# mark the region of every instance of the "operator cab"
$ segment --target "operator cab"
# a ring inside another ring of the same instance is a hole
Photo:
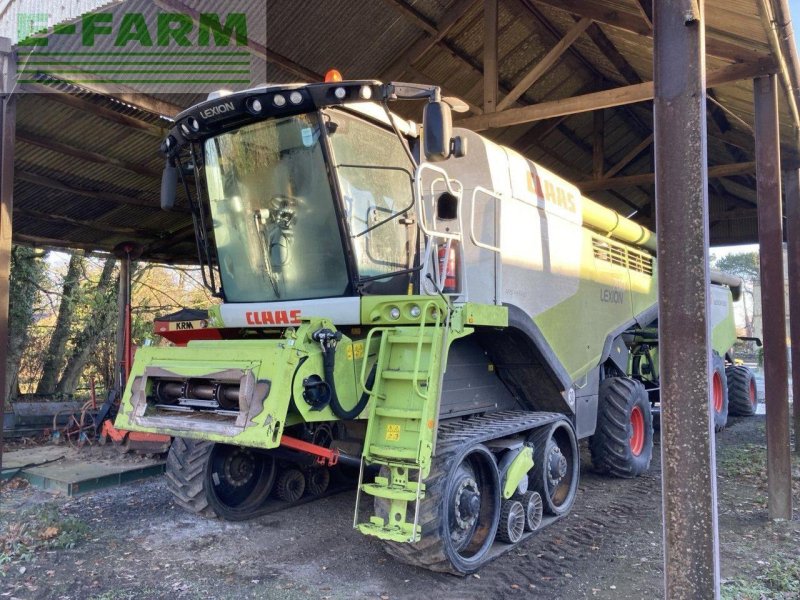
[[[417,126],[390,113],[385,101],[408,89],[371,81],[298,85],[271,85],[232,94],[219,95],[180,114],[161,150],[168,156],[162,188],[162,206],[171,207],[179,175],[190,199],[198,242],[198,249],[206,283],[228,303],[282,302],[378,294],[405,294],[419,290],[420,250],[415,217],[414,175],[420,159]],[[437,112],[424,150],[429,159],[448,158],[450,141],[449,107],[437,99],[439,89],[411,85],[414,97],[429,97]],[[194,173],[195,194],[188,185],[188,172]]]

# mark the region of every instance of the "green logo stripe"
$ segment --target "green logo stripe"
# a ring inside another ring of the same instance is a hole
[[[45,52],[35,51],[28,56],[97,56],[101,57],[106,56],[156,56],[165,57],[172,56],[176,57],[189,56],[248,56],[251,54],[246,51],[231,51],[227,52],[213,51],[197,51],[193,52],[171,51],[145,52],[114,52],[108,51],[86,52],[74,51],[76,52]]]
[[[167,62],[151,61],[122,61],[118,60],[106,61],[36,61],[28,60],[23,63],[23,66],[31,66],[35,65],[42,66],[81,66],[104,65],[116,65],[120,66],[133,65],[148,65],[152,66],[163,65],[167,66],[174,65],[213,66],[250,66],[250,61],[215,61],[211,62],[199,61],[171,61]]]
[[[94,70],[72,69],[55,69],[46,72],[50,74],[56,73],[60,74],[71,73],[94,74],[165,74],[193,74],[197,73],[249,75],[250,70],[232,69],[203,69],[199,70],[185,69],[170,70],[162,69],[106,69]],[[22,75],[31,75],[43,73],[43,71],[36,69],[23,69],[18,72]]]
[[[222,83],[251,85],[250,79],[153,79],[118,79],[71,79],[65,82],[74,84],[83,83],[105,83],[109,84],[132,83],[174,84],[195,84],[200,83],[217,84]],[[20,79],[16,81],[20,84],[39,84],[43,82],[38,79]]]

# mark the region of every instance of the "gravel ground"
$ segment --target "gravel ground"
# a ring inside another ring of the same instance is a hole
[[[70,499],[56,497],[20,484],[5,486],[0,497],[0,540],[5,546],[0,558],[0,598],[85,599],[142,599],[247,598],[282,599],[419,598],[427,595],[438,600],[479,598],[648,599],[663,596],[660,469],[657,456],[649,474],[632,481],[605,479],[593,473],[585,451],[581,483],[573,513],[483,568],[478,575],[462,578],[428,572],[396,563],[384,553],[379,543],[352,530],[353,490],[242,523],[204,520],[174,507],[162,477]],[[724,598],[800,598],[800,515],[792,522],[771,522],[767,517],[763,416],[747,419],[732,419],[728,428],[717,437],[720,533]],[[800,466],[795,466],[795,504],[800,508]]]

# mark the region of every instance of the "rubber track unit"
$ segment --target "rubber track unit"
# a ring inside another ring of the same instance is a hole
[[[207,464],[214,446],[213,442],[195,440],[180,438],[174,438],[167,457],[166,473],[167,485],[176,503],[187,511],[211,518],[218,516],[211,506],[206,496],[205,481],[205,475]]]
[[[730,366],[725,369],[728,386],[728,409],[730,415],[739,416],[751,416],[755,414],[756,410],[756,406],[751,402],[750,391],[750,384],[753,379],[753,374],[748,367],[741,366]]]
[[[630,416],[633,406],[639,405],[644,412],[650,406],[644,386],[639,382],[627,377],[614,377],[604,381],[601,386],[596,431],[589,441],[593,466],[601,473],[621,478],[633,478],[648,470],[652,456],[653,442],[652,418],[645,418],[644,446],[639,456],[633,455],[630,443]]]
[[[420,503],[419,523],[422,527],[422,538],[414,544],[383,541],[383,546],[390,555],[404,563],[435,571],[462,575],[466,574],[454,569],[445,553],[440,524],[440,513],[448,474],[453,467],[452,458],[467,445],[471,446],[547,425],[563,418],[563,414],[555,413],[515,411],[502,411],[485,416],[442,422],[438,429],[436,450],[429,475],[424,481],[426,485],[425,496]],[[503,550],[510,550],[514,545],[507,545]],[[492,559],[498,554],[492,553]]]

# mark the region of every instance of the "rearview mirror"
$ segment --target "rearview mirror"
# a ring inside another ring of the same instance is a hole
[[[426,160],[433,162],[446,160],[450,155],[452,132],[452,119],[450,106],[441,101],[433,101],[426,104],[423,115],[423,132],[424,152]]]
[[[171,210],[174,206],[176,199],[176,195],[178,176],[178,168],[173,166],[168,163],[165,166],[162,176],[161,187],[161,194],[160,201],[162,210]]]

